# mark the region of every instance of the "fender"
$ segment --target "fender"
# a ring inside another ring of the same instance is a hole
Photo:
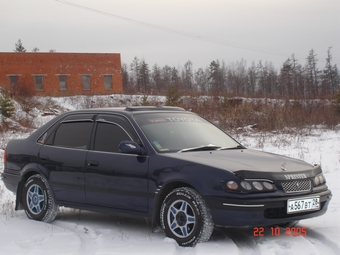
[[[160,227],[160,221],[159,215],[161,206],[163,202],[163,201],[168,194],[170,192],[174,189],[180,187],[190,187],[194,189],[195,189],[192,185],[182,180],[171,180],[165,184],[161,186],[160,186],[156,189],[154,198],[150,198],[149,201],[149,211],[152,212],[152,228],[156,230],[157,232],[159,225]]]
[[[31,176],[35,174],[39,174],[43,175],[47,180],[49,176],[49,175],[48,171],[40,165],[36,163],[30,163],[26,165],[25,166],[20,172],[21,179],[19,183],[18,184],[16,195],[15,211],[16,210],[23,210],[22,199],[22,190],[27,179]]]

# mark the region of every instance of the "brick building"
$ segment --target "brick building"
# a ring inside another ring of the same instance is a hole
[[[53,52],[49,53],[31,52],[33,53],[14,52],[0,53],[0,87],[4,88],[12,93],[28,92],[32,95],[43,96],[59,96],[82,95],[98,95],[118,93],[122,93],[122,83],[120,54],[110,53],[59,53]]]

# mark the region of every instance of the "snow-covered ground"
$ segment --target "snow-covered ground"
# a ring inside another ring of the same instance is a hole
[[[321,163],[328,185],[333,194],[327,213],[320,217],[302,221],[295,227],[306,230],[306,236],[287,236],[288,232],[280,228],[280,235],[272,235],[271,228],[265,228],[264,236],[254,236],[254,229],[220,228],[215,230],[209,242],[199,244],[193,248],[180,248],[175,241],[165,237],[163,233],[152,233],[150,223],[145,220],[140,220],[118,217],[112,215],[62,208],[54,223],[45,223],[29,220],[23,211],[13,211],[15,196],[6,190],[2,182],[0,180],[0,254],[10,255],[25,254],[75,254],[79,255],[94,254],[170,254],[194,255],[203,254],[278,254],[282,255],[297,254],[301,255],[308,254],[340,254],[340,152],[340,127],[335,130],[325,130],[319,127],[299,134],[290,135],[284,134],[243,132],[235,137],[244,145],[250,148],[277,153],[301,159],[311,163]],[[1,136],[2,142],[10,137],[25,136],[25,134],[11,133],[10,132]],[[39,123],[51,118],[51,116],[37,119]],[[67,99],[62,99],[64,106],[68,105]],[[0,157],[4,152],[0,150]],[[69,109],[75,108],[69,105]]]

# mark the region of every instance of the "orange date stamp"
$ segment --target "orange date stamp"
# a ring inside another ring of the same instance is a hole
[[[270,230],[271,236],[279,236],[283,235],[288,236],[307,236],[307,231],[305,227],[288,227],[284,228],[276,227],[271,227]],[[260,237],[266,236],[265,235],[265,228],[263,227],[254,227],[253,230],[253,236]]]

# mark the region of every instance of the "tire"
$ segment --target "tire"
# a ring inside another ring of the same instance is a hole
[[[160,214],[160,219],[161,225],[167,237],[172,238],[181,246],[194,246],[200,242],[205,242],[209,240],[214,228],[214,226],[211,215],[210,210],[201,196],[197,191],[191,188],[184,187],[175,189],[166,196],[161,207]]]
[[[23,188],[22,195],[22,202],[26,215],[31,219],[39,221],[48,222],[52,222],[55,218],[58,213],[59,206],[55,204],[54,198],[49,184],[46,179],[42,175],[37,174],[28,178]]]

